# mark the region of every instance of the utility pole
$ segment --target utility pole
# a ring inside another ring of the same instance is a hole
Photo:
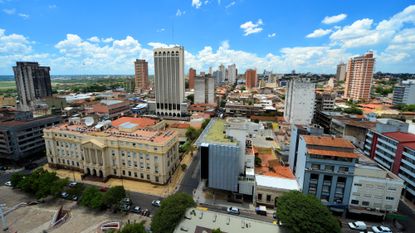
[[[3,231],[7,231],[8,229],[6,217],[5,218],[3,208],[4,206],[5,208],[6,204],[0,204],[0,215],[2,222],[3,227]]]

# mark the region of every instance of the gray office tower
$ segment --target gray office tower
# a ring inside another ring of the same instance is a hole
[[[49,72],[51,67],[39,66],[38,62],[16,62],[16,64],[13,68],[17,90],[18,91],[19,107],[22,110],[30,110],[34,105],[36,99],[38,99],[49,96],[52,96],[52,92],[51,81]]]

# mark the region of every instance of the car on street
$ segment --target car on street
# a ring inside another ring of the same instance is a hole
[[[11,181],[8,181],[3,184],[6,186],[12,187],[10,186],[12,186]]]
[[[392,233],[391,229],[389,227],[383,226],[372,226],[372,231],[375,233]]]
[[[77,182],[71,182],[67,185],[72,188],[76,186],[77,184]]]
[[[66,192],[62,192],[61,195],[62,198],[67,199],[69,196],[70,195]]]
[[[140,214],[142,209],[140,208],[142,207],[136,206],[130,209],[130,211],[134,213]]]
[[[228,207],[227,209],[227,213],[230,214],[239,215],[240,213],[240,212],[239,208],[235,207]]]
[[[351,229],[356,230],[364,230],[364,232],[367,228],[367,226],[365,222],[361,221],[357,221],[355,222],[349,222],[348,225]]]
[[[159,200],[153,200],[152,203],[152,205],[156,207],[160,207],[161,205],[161,201]]]

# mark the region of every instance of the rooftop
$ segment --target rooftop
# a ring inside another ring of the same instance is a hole
[[[351,142],[343,138],[341,138],[330,136],[318,136],[306,135],[301,136],[303,137],[307,145],[321,146],[330,147],[336,147],[353,149],[355,148]]]
[[[253,149],[256,156],[261,159],[261,165],[259,166],[255,166],[255,173],[258,175],[268,176],[273,177],[277,177],[289,179],[295,179],[295,177],[293,173],[289,167],[281,164],[280,160],[277,155],[273,152],[271,148],[266,148],[254,147]]]
[[[282,190],[300,190],[300,188],[296,180],[297,179],[289,179],[280,177],[276,177],[260,175],[255,175],[256,183],[259,186],[277,189]]]
[[[413,150],[415,150],[415,142],[411,143],[406,143],[404,146],[409,148]]]
[[[393,139],[401,143],[410,142],[415,142],[415,134],[400,132],[387,132],[382,134]]]
[[[205,137],[205,141],[208,142],[226,143],[229,144],[236,144],[236,141],[232,141],[228,138],[226,136],[224,132],[225,132],[225,121],[221,119],[217,119],[211,126],[208,130],[208,131]]]
[[[100,103],[103,104],[108,105],[106,106],[112,105],[119,104],[123,102],[124,101],[118,100],[101,100]]]
[[[157,122],[158,121],[150,118],[144,118],[126,117],[122,117],[112,121],[112,125],[116,127],[124,125],[127,123],[138,125],[139,128],[145,128],[149,126],[155,125]]]
[[[347,158],[356,158],[360,157],[356,153],[352,152],[336,151],[332,150],[316,149],[310,149],[310,148],[307,150],[308,154],[316,155],[329,156]]]

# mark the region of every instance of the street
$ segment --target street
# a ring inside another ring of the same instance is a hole
[[[194,191],[197,187],[199,183],[200,171],[200,156],[197,152],[193,159],[191,164],[187,169],[184,177],[181,183],[179,188],[179,192],[184,192],[190,195],[193,195],[193,189]]]

